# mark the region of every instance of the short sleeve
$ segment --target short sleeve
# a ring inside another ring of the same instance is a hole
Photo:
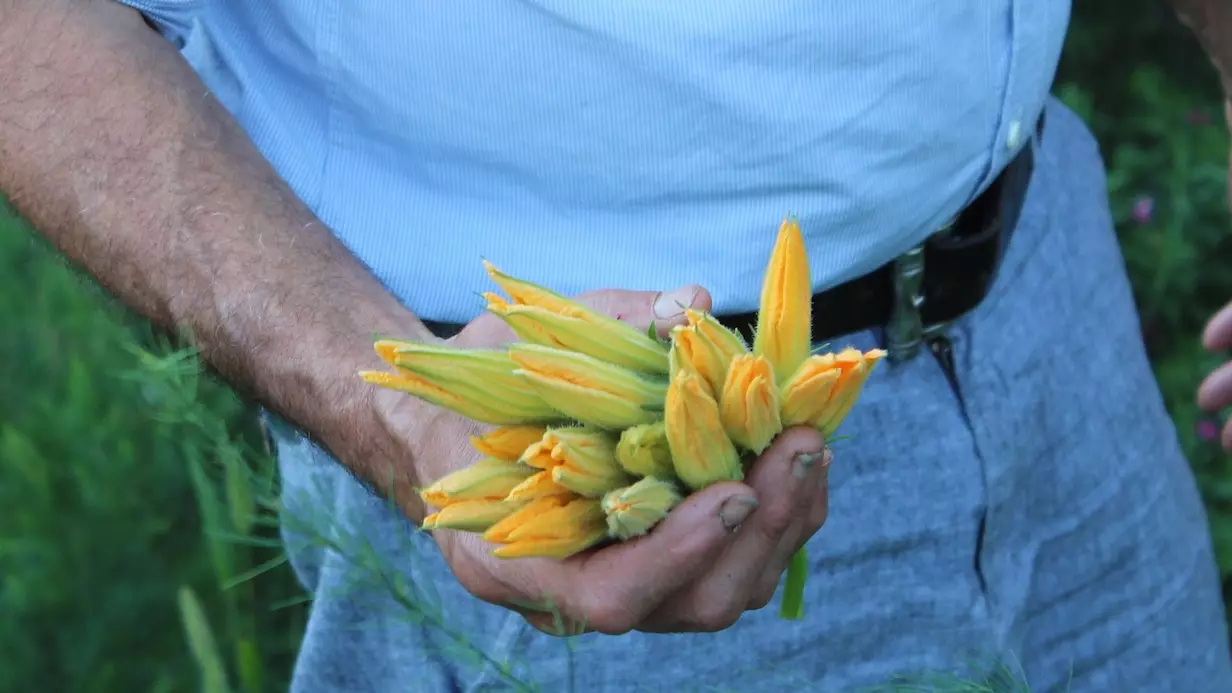
[[[196,16],[201,11],[206,0],[116,0],[121,4],[131,7],[139,11],[166,38],[182,48],[190,32]]]

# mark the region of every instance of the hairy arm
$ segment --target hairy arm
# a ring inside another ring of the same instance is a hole
[[[420,518],[409,461],[374,419],[373,393],[354,374],[375,364],[368,337],[375,331],[431,340],[431,336],[293,195],[170,45],[148,28],[136,12],[114,3],[82,0],[0,0],[0,191],[71,260],[135,310],[168,330],[189,329],[206,360],[234,385],[310,433],[348,465],[357,476],[396,494],[415,520]]]

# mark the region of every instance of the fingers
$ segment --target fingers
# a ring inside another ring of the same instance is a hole
[[[1215,351],[1232,349],[1232,301],[1210,319],[1206,326],[1202,338],[1203,346],[1210,351]]]
[[[1200,408],[1206,411],[1215,411],[1232,405],[1232,361],[1214,370],[1201,384],[1198,389],[1197,402]]]
[[[785,535],[776,548],[774,556],[762,573],[751,595],[748,611],[764,608],[771,601],[784,573],[795,554],[802,548],[823,525],[828,515],[828,471],[833,454],[827,449],[822,460],[815,465],[802,500],[801,518],[795,531]]]
[[[564,619],[602,633],[623,634],[636,628],[669,597],[704,573],[733,540],[732,527],[740,525],[757,507],[757,501],[750,487],[734,483],[723,483],[691,495],[646,536],[613,545],[557,563],[536,567],[534,575],[528,575],[522,593],[536,595],[536,599],[549,599],[557,606]],[[534,624],[548,623],[543,616],[533,616]],[[529,561],[519,561],[529,567]]]
[[[655,614],[644,629],[666,631],[711,631],[726,628],[736,621],[748,607],[766,569],[777,562],[784,567],[800,541],[809,519],[812,499],[816,497],[819,475],[814,469],[822,459],[823,441],[818,431],[802,428],[785,431],[751,468],[746,481],[756,492],[761,503],[756,512],[744,522],[724,554],[687,593],[673,601],[673,610]]]
[[[711,307],[711,299],[707,290],[700,286],[691,285],[668,291],[658,292],[613,290],[602,290],[578,295],[577,300],[591,308],[622,320],[643,331],[653,323],[660,337],[666,337],[674,325],[685,324],[684,310],[690,308],[708,311]]]

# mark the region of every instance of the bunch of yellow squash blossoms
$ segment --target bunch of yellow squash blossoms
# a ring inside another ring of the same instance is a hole
[[[376,353],[395,370],[360,374],[367,382],[404,392],[494,428],[470,440],[480,459],[420,490],[423,501],[437,510],[423,519],[424,530],[448,529],[480,533],[499,557],[567,557],[609,541],[623,541],[648,533],[688,493],[722,481],[742,481],[745,468],[786,427],[811,426],[831,438],[854,405],[869,374],[885,353],[880,350],[813,354],[811,342],[811,285],[808,260],[798,223],[790,217],[782,222],[764,279],[756,329],[752,346],[705,311],[686,309],[687,324],[675,327],[666,341],[542,287],[511,277],[484,261],[489,276],[508,297],[486,292],[487,309],[504,320],[520,340],[499,349],[463,349],[384,339],[375,342]],[[783,615],[798,618],[806,563],[803,549],[789,567]]]

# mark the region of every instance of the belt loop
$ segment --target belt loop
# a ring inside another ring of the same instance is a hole
[[[915,357],[924,338],[924,327],[920,308],[924,300],[922,293],[924,270],[924,247],[922,243],[897,258],[893,261],[894,302],[889,323],[885,328],[887,357],[893,363],[900,363]]]

